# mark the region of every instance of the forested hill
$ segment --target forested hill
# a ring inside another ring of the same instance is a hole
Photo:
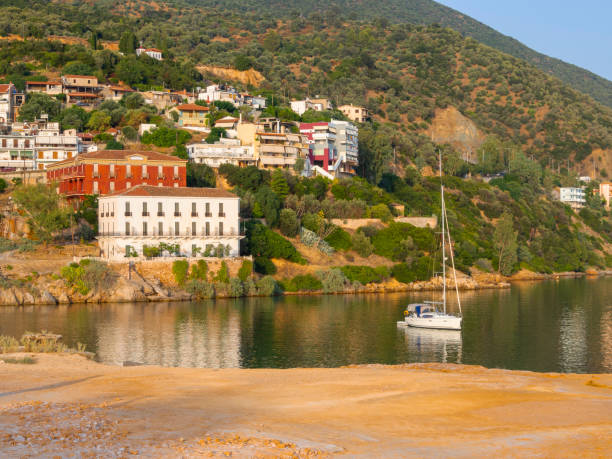
[[[472,37],[482,43],[524,60],[544,71],[557,77],[574,88],[591,96],[596,100],[612,108],[612,82],[578,66],[547,56],[528,47],[512,37],[507,36],[484,24],[460,12],[431,0],[381,0],[377,1],[355,0],[332,0],[325,2],[313,0],[189,0],[191,4],[210,7],[221,7],[233,10],[255,12],[281,18],[299,15],[308,16],[314,13],[326,17],[335,16],[341,19],[353,19],[366,20],[385,19],[390,22],[428,25],[437,24],[454,29],[463,35]]]

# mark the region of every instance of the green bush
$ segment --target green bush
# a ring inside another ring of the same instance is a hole
[[[375,268],[367,266],[347,265],[340,268],[340,269],[347,279],[354,282],[358,282],[362,284],[375,283],[379,283],[385,280],[390,275],[387,267],[383,266]]]
[[[374,246],[374,252],[377,254],[393,260],[401,259],[404,248],[400,243],[404,240],[411,238],[418,249],[427,251],[431,251],[434,246],[434,238],[431,230],[424,228],[418,228],[410,224],[391,222],[388,227],[381,230],[372,237],[372,242]]]
[[[157,246],[152,246],[144,245],[143,248],[143,255],[148,258],[151,258],[160,256],[160,248]]]
[[[295,263],[304,264],[307,262],[290,242],[280,235],[258,222],[256,223],[251,222],[247,227],[248,246],[250,253],[256,257],[275,258],[285,259]]]
[[[406,263],[401,263],[394,265],[391,271],[391,275],[400,282],[407,283],[427,280],[431,278],[433,270],[432,265],[432,259],[427,256],[419,258],[409,265]]]
[[[333,268],[327,271],[321,271],[317,272],[317,276],[321,280],[324,293],[330,293],[341,292],[345,290],[348,280],[341,270],[337,268]]]
[[[371,207],[370,212],[370,217],[379,219],[384,222],[388,222],[393,220],[393,216],[388,206],[381,203]]]
[[[374,249],[372,244],[369,238],[363,233],[358,231],[352,237],[352,247],[354,251],[358,253],[362,257],[367,257],[371,255]]]
[[[300,223],[294,210],[290,209],[284,209],[280,211],[279,218],[279,228],[282,234],[288,237],[294,237],[298,234],[300,227]]]
[[[317,291],[323,289],[323,285],[321,281],[317,278],[309,274],[304,275],[298,275],[284,283],[285,290],[290,292],[307,291]]]
[[[265,296],[272,296],[278,294],[280,291],[278,285],[276,281],[272,276],[266,276],[257,281],[256,285],[257,289],[257,294]]]
[[[277,269],[273,262],[269,258],[263,257],[256,257],[254,260],[254,272],[265,275],[271,275],[276,273]]]
[[[72,263],[66,266],[61,269],[61,277],[63,277],[67,285],[84,295],[92,291],[97,292],[111,288],[114,284],[117,277],[107,264],[96,260],[85,259],[78,263]]]
[[[340,250],[345,251],[350,250],[352,245],[351,238],[350,234],[341,228],[337,227],[331,234],[324,239],[330,246],[336,250]]]
[[[174,276],[176,282],[179,286],[183,286],[187,280],[189,268],[189,263],[185,260],[174,260],[172,267],[172,272]]]
[[[215,297],[215,292],[214,285],[203,280],[197,279],[191,279],[186,285],[186,291],[193,295],[196,299],[206,299]]]
[[[191,266],[190,279],[206,280],[208,271],[208,263],[204,260],[198,260],[197,263]]]
[[[215,280],[222,283],[226,284],[230,282],[229,271],[228,267],[225,261],[222,261],[221,264],[219,271],[217,273]]]
[[[244,296],[244,288],[243,284],[241,280],[237,278],[231,278],[229,284],[229,296],[234,297],[240,297]]]
[[[242,264],[238,272],[238,277],[241,281],[245,282],[252,274],[253,270],[253,263],[249,260],[244,259],[246,260],[243,260]]]

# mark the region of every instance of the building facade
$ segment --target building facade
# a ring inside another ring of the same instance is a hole
[[[369,118],[369,111],[364,107],[351,105],[342,105],[337,108],[348,118],[352,121],[362,123],[366,122]]]
[[[39,132],[35,137],[35,146],[36,168],[40,170],[45,169],[50,165],[55,163],[73,158],[82,152],[82,143],[75,130],[67,130],[62,133],[59,128],[59,123],[56,130],[47,130]]]
[[[204,143],[196,143],[187,145],[187,152],[191,161],[198,164],[206,164],[211,167],[217,168],[222,164],[229,163],[237,166],[244,167],[251,165],[256,165],[257,160],[254,153],[254,145],[242,145],[239,139],[221,139],[217,142],[212,144]]]
[[[19,113],[19,109],[25,101],[25,97],[23,93],[18,92],[15,86],[11,83],[7,84],[0,84],[0,125],[11,123],[16,121]]]
[[[106,150],[89,153],[84,153],[73,158],[47,166],[47,182],[52,183],[57,183],[58,193],[65,195],[69,199],[82,199],[87,195],[106,195],[128,189],[140,184],[164,187],[186,187],[186,161],[177,157],[149,151]]]
[[[160,61],[163,60],[162,53],[163,55],[162,50],[161,50],[154,48],[146,48],[140,47],[135,50],[137,56],[142,56],[140,55],[145,54],[152,58]]]
[[[188,127],[205,128],[207,125],[207,117],[209,110],[208,108],[195,104],[181,104],[175,108],[179,114],[178,124],[183,127]]]
[[[336,131],[336,148],[339,162],[334,172],[338,175],[339,174],[352,175],[356,174],[359,161],[358,155],[359,151],[358,140],[358,128],[353,124],[346,121],[331,120],[330,125],[334,127]]]
[[[50,95],[55,95],[63,93],[63,86],[61,81],[42,81],[44,82],[36,81],[26,81],[26,92],[31,93],[35,92],[44,93]]]
[[[30,170],[35,169],[35,159],[34,155],[35,147],[35,136],[24,132],[10,132],[12,133],[0,134],[0,170],[6,171],[21,170]]]
[[[98,239],[102,257],[113,259],[136,255],[143,256],[144,247],[166,247],[161,256],[177,255],[168,253],[167,247],[178,247],[178,256],[203,256],[216,253],[232,257],[239,256],[239,242],[241,238],[239,224],[239,197],[224,190],[213,188],[180,188],[140,185],[135,187],[100,198],[98,220],[99,234]]]
[[[612,183],[609,182],[605,182],[600,184],[599,190],[599,194],[601,198],[605,201],[605,205],[606,209],[610,209],[610,204],[612,188]]]
[[[63,75],[62,80],[63,90],[66,95],[66,102],[81,105],[92,105],[96,103],[100,97],[99,94],[102,88],[98,83],[97,77],[89,75]]]
[[[573,208],[582,208],[586,203],[586,197],[584,188],[572,187],[560,187],[560,201],[569,205]]]
[[[327,122],[317,122],[313,123],[300,123],[300,132],[307,137],[309,144],[309,153],[310,163],[314,166],[320,167],[327,172],[334,170],[338,155],[336,144],[336,130],[334,126]]]

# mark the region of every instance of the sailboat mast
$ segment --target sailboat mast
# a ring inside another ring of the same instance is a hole
[[[441,258],[442,262],[443,284],[443,310],[446,315],[446,267],[445,260],[446,262],[445,247],[445,212],[444,191],[444,187],[442,181],[442,169],[441,152],[439,149],[439,172],[441,187],[441,214],[440,216],[442,232],[442,256]]]

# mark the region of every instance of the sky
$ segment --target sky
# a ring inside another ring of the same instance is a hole
[[[582,67],[612,81],[612,0],[445,0],[435,0],[440,3],[459,11],[491,27],[504,34],[514,38],[536,51]]]

